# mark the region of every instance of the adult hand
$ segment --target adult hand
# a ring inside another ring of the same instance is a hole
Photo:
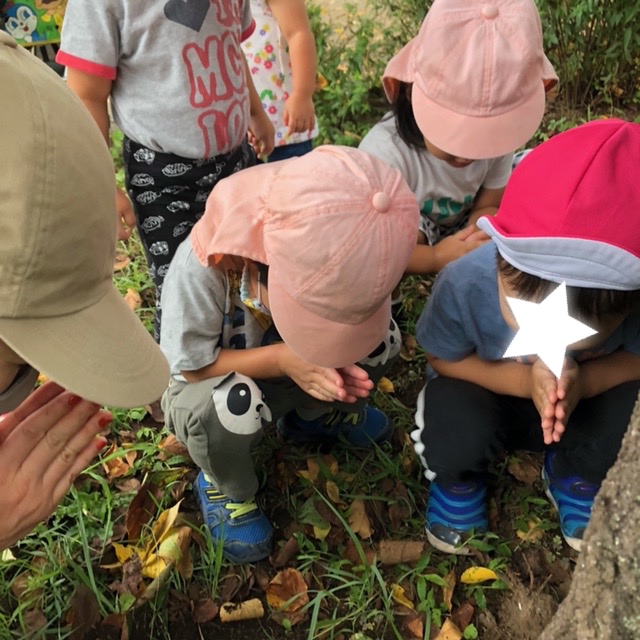
[[[0,422],[0,467],[2,474],[0,481],[0,549],[8,547],[30,531],[35,525],[50,515],[80,473],[107,443],[105,437],[95,437],[105,430],[112,418],[108,412],[101,411],[99,406],[75,396],[53,382],[48,382],[34,392],[13,411],[3,416]]]
[[[311,96],[298,96],[293,92],[286,101],[283,116],[283,124],[288,127],[288,134],[313,130],[315,123],[315,111],[313,101]]]
[[[556,411],[556,404],[558,400],[557,392],[558,382],[555,376],[548,368],[541,359],[537,359],[530,367],[530,395],[540,415],[544,443],[549,444],[559,441],[564,428],[557,430]]]
[[[353,367],[360,368],[354,365],[345,369],[349,384],[345,385],[345,379],[337,369],[321,367],[310,363],[299,356],[283,343],[279,358],[279,367],[283,374],[289,377],[304,391],[316,399],[327,402],[339,401],[353,403],[359,396],[355,394],[362,383],[361,375]]]
[[[261,108],[258,114],[250,116],[250,123],[248,133],[248,139],[258,157],[265,157],[270,155],[274,148],[275,144],[275,130],[272,123],[264,111]]]
[[[489,238],[485,233],[474,227],[465,227],[465,228],[445,238],[435,245],[434,249],[436,266],[438,271],[442,270],[446,264],[459,258],[487,242]]]
[[[126,193],[118,187],[116,187],[116,198],[117,220],[118,227],[117,236],[117,240],[127,240],[131,235],[131,233],[136,224],[136,220],[132,205]]]

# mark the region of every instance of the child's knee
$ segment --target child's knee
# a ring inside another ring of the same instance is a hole
[[[399,354],[401,346],[401,333],[395,321],[390,318],[390,324],[386,336],[377,348],[365,358],[359,361],[359,364],[368,369],[376,369],[383,366],[386,369]]]

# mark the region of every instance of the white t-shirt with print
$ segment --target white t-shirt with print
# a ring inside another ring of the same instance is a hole
[[[422,215],[427,217],[444,230],[454,225],[459,225],[472,208],[475,197],[480,189],[499,189],[505,186],[512,170],[513,153],[495,158],[475,161],[466,167],[456,168],[436,158],[425,149],[419,150],[410,147],[402,140],[397,131],[393,115],[389,113],[369,131],[359,145],[359,149],[377,157],[399,170],[416,196]]]

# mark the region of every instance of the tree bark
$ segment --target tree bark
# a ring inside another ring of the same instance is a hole
[[[596,498],[590,522],[585,535],[585,541],[573,577],[570,592],[541,636],[539,640],[640,640],[640,399],[639,395],[616,463],[610,470]]]

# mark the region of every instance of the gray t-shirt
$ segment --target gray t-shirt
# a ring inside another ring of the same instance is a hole
[[[445,228],[460,224],[472,208],[475,197],[481,188],[492,189],[504,188],[511,173],[513,154],[509,154],[495,158],[475,161],[466,167],[456,168],[436,158],[426,150],[417,150],[408,146],[399,136],[393,116],[389,113],[371,129],[360,143],[359,149],[379,158],[400,171],[409,186],[416,196],[422,215],[427,217],[439,227]]]
[[[69,0],[62,29],[61,48],[56,59],[60,63],[87,73],[113,80],[111,103],[114,121],[128,137],[151,149],[193,159],[209,158],[229,151],[238,146],[246,134],[249,120],[249,103],[241,41],[249,36],[255,27],[250,11],[249,0],[213,0],[153,2],[142,0]]]
[[[216,266],[208,267],[201,265],[194,253],[189,237],[178,248],[165,279],[162,292],[162,329],[160,346],[168,361],[173,376],[182,379],[180,372],[198,370],[216,361],[221,348],[249,349],[261,346],[266,333],[275,330],[271,321],[261,314],[251,311],[242,303],[239,294],[243,262],[240,258],[225,256]]]

